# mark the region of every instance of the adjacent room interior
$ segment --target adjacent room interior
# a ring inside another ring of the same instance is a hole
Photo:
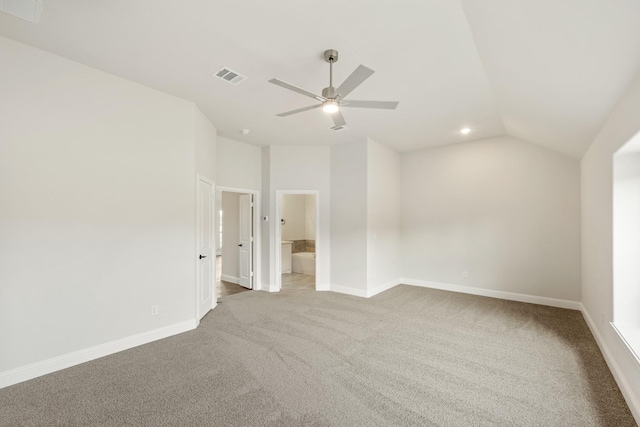
[[[316,289],[316,217],[316,194],[310,193],[281,193],[276,201],[279,205],[281,257],[280,262],[281,290],[302,289]]]
[[[635,426],[640,420],[640,242],[640,1],[598,0],[583,2],[520,0],[421,2],[326,1],[322,2],[131,2],[3,0],[0,7],[0,422],[15,425],[526,425]]]
[[[215,221],[217,225],[216,236],[216,247],[219,248],[216,258],[217,273],[216,278],[216,297],[231,295],[253,289],[253,273],[255,269],[253,264],[255,256],[253,241],[253,194],[237,191],[228,191],[216,190],[216,217]]]

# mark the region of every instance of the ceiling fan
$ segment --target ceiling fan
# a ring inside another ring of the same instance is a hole
[[[348,95],[374,73],[374,71],[360,64],[353,73],[337,88],[333,88],[333,64],[338,61],[338,52],[333,49],[324,51],[324,60],[330,64],[330,77],[329,86],[322,90],[322,96],[316,94],[296,86],[275,78],[268,81],[269,82],[317,100],[319,104],[314,105],[278,114],[277,116],[283,117],[322,107],[323,111],[331,115],[335,125],[330,129],[338,130],[346,126],[346,122],[341,112],[341,108],[345,107],[385,109],[395,109],[399,102],[345,100],[344,98]]]

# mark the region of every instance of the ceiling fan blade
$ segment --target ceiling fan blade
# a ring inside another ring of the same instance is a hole
[[[309,97],[317,100],[322,101],[327,100],[323,96],[316,95],[306,90],[296,86],[290,84],[275,78],[268,81],[271,83],[293,91]]]
[[[341,127],[346,126],[346,122],[340,110],[331,115],[335,126],[333,127]]]
[[[311,110],[322,106],[322,104],[316,104],[318,105],[314,105],[290,111],[277,114],[277,116],[284,117],[302,112]]]
[[[384,109],[395,109],[400,102],[380,101],[360,101],[350,100],[348,101],[344,101],[339,104],[343,107],[367,108]]]
[[[342,99],[344,98],[362,83],[374,73],[375,71],[368,68],[360,64],[349,77],[338,87],[336,91],[337,95],[336,99]]]

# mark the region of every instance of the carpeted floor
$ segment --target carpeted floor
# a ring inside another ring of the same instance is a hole
[[[304,289],[315,290],[315,276],[298,273],[287,273],[281,275],[281,290],[283,291]]]
[[[198,329],[0,390],[0,426],[31,425],[260,426],[491,426],[632,426],[636,425],[580,312],[407,286],[399,286],[370,299],[308,290],[292,290],[277,294],[247,292],[220,298],[220,305],[203,319]]]

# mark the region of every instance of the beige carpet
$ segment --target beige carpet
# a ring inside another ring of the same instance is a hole
[[[400,286],[367,300],[333,293],[296,290],[275,294],[248,292],[221,298],[221,303],[196,330],[0,390],[0,426],[101,425],[185,426],[190,425],[233,426],[494,426],[631,426],[636,425],[580,312],[406,286]]]

